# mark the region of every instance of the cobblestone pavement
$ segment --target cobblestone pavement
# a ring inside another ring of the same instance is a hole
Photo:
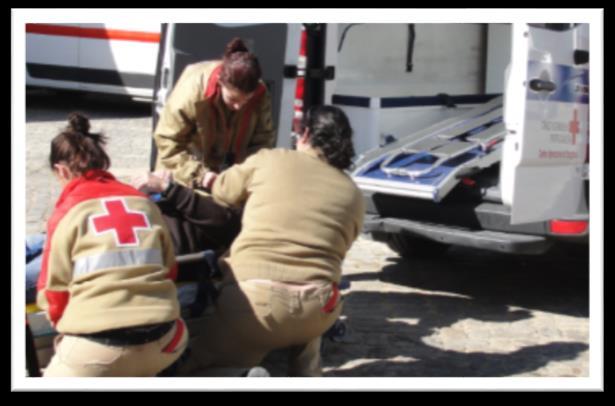
[[[325,340],[323,354],[324,376],[345,377],[584,377],[589,375],[589,308],[588,259],[560,249],[544,257],[507,256],[456,247],[437,259],[405,261],[384,245],[362,236],[354,245],[344,264],[344,276],[352,285],[345,292],[344,319],[348,330],[341,343]],[[108,150],[112,160],[112,170],[121,180],[149,167],[151,119],[149,106],[88,97],[60,96],[52,93],[34,92],[28,94],[26,135],[27,139],[27,233],[42,231],[60,190],[47,165],[49,141],[65,123],[67,113],[78,108],[91,116],[93,129],[102,131],[109,136]],[[279,351],[270,355],[264,363],[274,376],[284,376],[285,352]]]
[[[350,331],[348,343],[331,343],[325,352],[325,374],[332,376],[490,377],[503,376],[584,376],[588,374],[588,329],[587,260],[557,252],[546,258],[509,257],[455,247],[439,259],[404,261],[385,246],[362,238],[354,246],[344,266],[345,277],[351,282],[351,289],[346,295],[346,314]]]

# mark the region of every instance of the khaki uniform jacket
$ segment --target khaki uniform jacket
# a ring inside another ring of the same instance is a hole
[[[314,154],[290,150],[261,150],[241,164],[233,166],[218,176],[212,188],[212,197],[222,205],[239,206],[245,202],[241,232],[231,246],[230,256],[222,261],[223,268],[230,268],[235,280],[264,279],[285,282],[298,282],[323,281],[339,283],[341,276],[341,265],[346,254],[362,229],[364,210],[363,196],[350,177],[342,171],[332,166]]]
[[[58,332],[66,334],[86,334],[129,327],[156,324],[176,320],[180,315],[174,279],[177,271],[171,238],[164,224],[161,213],[153,202],[132,187],[116,181],[112,175],[103,171],[90,171],[86,175],[69,182],[65,187],[48,222],[47,240],[44,248],[41,273],[39,277],[37,303],[45,311]]]
[[[221,69],[221,61],[211,61],[190,65],[185,69],[170,95],[154,132],[154,137],[158,151],[157,169],[165,168],[172,171],[174,179],[179,183],[192,188],[199,187],[206,172],[210,171],[219,172],[234,163],[241,163],[248,156],[263,148],[271,148],[275,143],[275,133],[272,120],[271,99],[265,85],[262,81],[250,101],[237,112],[229,112],[222,100],[218,81]]]

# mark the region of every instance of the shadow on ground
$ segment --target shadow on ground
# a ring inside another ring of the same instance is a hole
[[[438,259],[410,261],[392,257],[379,273],[370,272],[347,275],[349,282],[378,281],[420,290],[425,292],[394,292],[351,290],[345,296],[344,314],[351,333],[348,342],[336,343],[326,341],[322,362],[328,377],[501,377],[523,374],[528,375],[554,361],[573,360],[590,347],[584,342],[553,342],[533,346],[538,337],[528,337],[527,345],[508,353],[490,347],[488,351],[457,351],[445,350],[432,345],[434,332],[468,319],[494,323],[509,323],[531,319],[533,310],[583,318],[589,317],[589,297],[588,258],[577,250],[557,249],[542,257],[510,256],[455,247]],[[275,376],[284,376],[285,352],[279,351],[270,355],[265,363]],[[485,342],[498,337],[484,337]],[[460,337],[461,343],[468,337]]]
[[[53,121],[65,121],[68,114],[73,111],[78,111],[84,113],[91,119],[122,118],[139,118],[152,116],[152,104],[145,102],[136,102],[128,97],[120,96],[73,92],[42,89],[26,89],[26,123]]]

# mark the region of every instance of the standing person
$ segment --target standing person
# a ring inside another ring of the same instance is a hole
[[[209,187],[214,176],[232,164],[243,162],[247,157],[260,149],[273,147],[275,140],[271,108],[271,98],[261,77],[261,69],[257,57],[249,51],[241,39],[235,38],[227,46],[222,60],[208,61],[190,65],[185,69],[167,100],[154,133],[154,139],[158,150],[157,169],[169,169],[175,181],[194,189],[204,189]]]
[[[263,148],[272,148],[275,142],[270,95],[261,77],[262,73],[258,58],[249,51],[241,39],[236,38],[228,43],[222,59],[197,63],[186,67],[175,86],[166,103],[154,132],[154,138],[158,153],[156,167],[158,171],[168,170],[176,183],[205,194],[216,175],[233,164],[242,162],[250,155]],[[176,254],[184,254],[206,250],[225,251],[237,235],[240,227],[241,211],[221,207],[212,201],[202,200],[197,212],[202,213],[205,207],[205,216],[200,215],[196,222],[192,213],[195,207],[181,187],[166,192],[160,207],[172,233]],[[133,186],[142,191],[151,180],[150,174],[134,180]],[[198,266],[193,264],[184,268],[191,273],[190,269]]]
[[[64,188],[49,220],[38,285],[37,304],[43,309],[59,334],[55,344],[56,352],[44,373],[46,377],[71,376],[101,377],[106,376],[154,376],[177,360],[186,348],[188,334],[181,317],[173,278],[177,271],[171,239],[159,210],[146,196],[129,186],[119,182],[107,171],[110,161],[103,147],[105,139],[102,135],[90,133],[89,119],[73,112],[69,117],[69,126],[52,140],[49,165]]]
[[[342,261],[362,228],[364,206],[362,194],[344,170],[350,167],[354,151],[351,138],[352,131],[347,118],[339,108],[324,106],[308,111],[304,122],[305,129],[297,144],[297,150],[263,150],[220,174],[213,183],[212,197],[221,204],[232,207],[244,206],[242,230],[232,245],[229,256],[221,260],[224,276],[214,312],[201,320],[197,329],[204,333],[195,335],[192,355],[182,373],[193,374],[204,368],[248,368],[259,364],[271,350],[291,347],[288,376],[321,376],[320,337],[338,318],[342,306],[337,285],[340,281]]]

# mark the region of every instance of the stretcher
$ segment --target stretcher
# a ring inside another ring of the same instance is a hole
[[[369,153],[360,160],[353,174],[356,183],[364,190],[416,198],[429,199],[439,203],[453,189],[470,168],[478,170],[492,165],[501,159],[501,144],[506,134],[502,113],[502,97],[497,97],[485,104],[464,113],[435,124],[428,128],[405,137],[385,148]]]

